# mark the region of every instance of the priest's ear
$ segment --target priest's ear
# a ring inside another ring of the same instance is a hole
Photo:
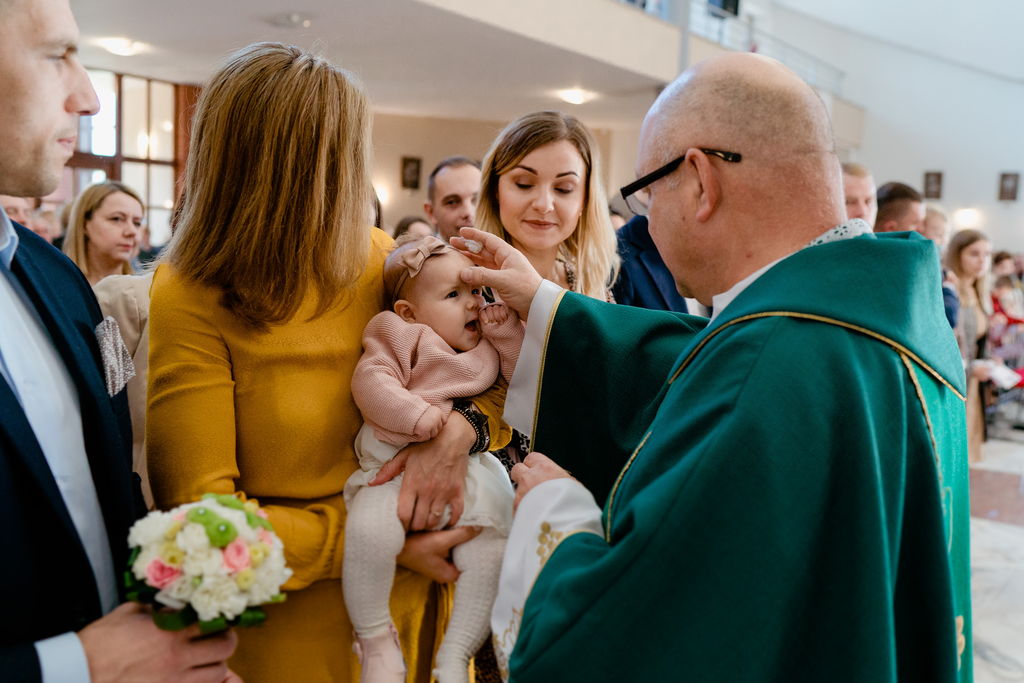
[[[697,185],[694,189],[696,204],[695,218],[702,223],[709,220],[720,203],[722,190],[717,170],[706,153],[699,149],[691,148],[684,163],[690,166],[695,173],[697,180]]]
[[[404,299],[399,299],[394,303],[393,308],[394,312],[406,322],[416,322],[414,305],[412,303]]]

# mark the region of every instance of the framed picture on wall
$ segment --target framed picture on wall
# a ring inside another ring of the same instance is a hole
[[[1000,176],[998,199],[1002,201],[1016,201],[1018,194],[1020,173],[1002,173]]]
[[[401,157],[401,185],[402,189],[418,190],[420,186],[420,178],[422,162],[422,158],[410,157]]]
[[[942,184],[943,176],[942,172],[934,171],[924,173],[924,198],[929,199],[941,199],[942,193]]]

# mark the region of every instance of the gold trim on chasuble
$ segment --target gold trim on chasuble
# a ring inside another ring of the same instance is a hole
[[[953,392],[962,401],[966,402],[966,398],[934,369],[906,347],[892,339],[870,329],[828,317],[804,313],[781,311],[770,311],[742,316],[724,324],[710,333],[692,350],[668,380],[667,384],[671,385],[713,337],[722,331],[734,325],[751,320],[772,317],[783,317],[809,320],[833,325],[860,333],[882,342],[894,349],[900,356],[906,367],[917,392],[918,399],[922,408],[932,445],[940,487],[943,483],[939,458],[932,425],[920,386],[908,359],[910,359]],[[652,433],[648,431],[619,474],[608,498],[605,517],[605,540],[610,543],[614,500],[618,489],[626,474]],[[950,525],[947,535],[949,551],[952,544],[952,490],[947,487],[942,487],[942,505],[946,508],[946,491],[949,491],[950,504],[948,505]]]
[[[534,403],[535,407],[535,411],[531,428],[531,449],[535,444],[535,440],[539,418],[540,401],[542,393],[542,387],[547,354],[546,350],[557,311],[564,296],[568,290],[562,289],[555,301],[548,319],[544,335],[540,364],[538,371],[539,375],[537,386],[537,390]]]

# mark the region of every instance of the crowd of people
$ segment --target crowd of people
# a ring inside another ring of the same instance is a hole
[[[54,190],[78,117],[95,114],[99,103],[74,52],[76,25],[66,0],[0,0],[0,77],[10,84],[8,112],[1,117],[0,308],[0,507],[6,514],[8,618],[0,628],[0,661],[13,680],[398,681],[550,680],[971,680],[967,465],[984,435],[984,389],[998,366],[1016,363],[1024,306],[1019,260],[1001,251],[990,272],[991,244],[978,230],[950,233],[945,215],[903,182],[876,184],[866,167],[838,162],[826,107],[809,86],[774,60],[744,53],[717,57],[691,67],[661,93],[642,124],[636,181],[621,190],[630,220],[609,208],[595,138],[578,118],[558,111],[531,112],[508,123],[482,158],[447,157],[429,174],[424,214],[400,220],[392,235],[372,226],[370,104],[352,74],[298,47],[260,42],[235,52],[204,86],[195,110],[183,187],[170,241],[152,265],[138,265],[146,207],[134,189],[113,180],[88,187],[69,205],[60,253],[34,200]],[[283,541],[292,575],[265,625],[202,637],[196,628],[161,632],[143,606],[122,603],[127,528],[142,512],[192,502],[208,492],[259,501]],[[59,72],[39,55],[55,43],[63,55]]]

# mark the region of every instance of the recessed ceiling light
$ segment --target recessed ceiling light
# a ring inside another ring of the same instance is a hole
[[[560,99],[568,103],[578,105],[586,103],[596,98],[597,93],[579,88],[570,88],[556,91],[556,96]]]
[[[96,39],[93,43],[111,53],[120,56],[133,56],[149,50],[150,46],[144,42],[136,41],[123,37],[107,37]]]
[[[953,212],[953,223],[960,229],[975,229],[981,226],[984,220],[984,217],[981,211],[975,208],[962,208]]]
[[[311,18],[307,15],[297,12],[288,12],[272,16],[266,19],[267,23],[280,28],[286,28],[290,29],[301,28],[310,28],[312,24]]]

